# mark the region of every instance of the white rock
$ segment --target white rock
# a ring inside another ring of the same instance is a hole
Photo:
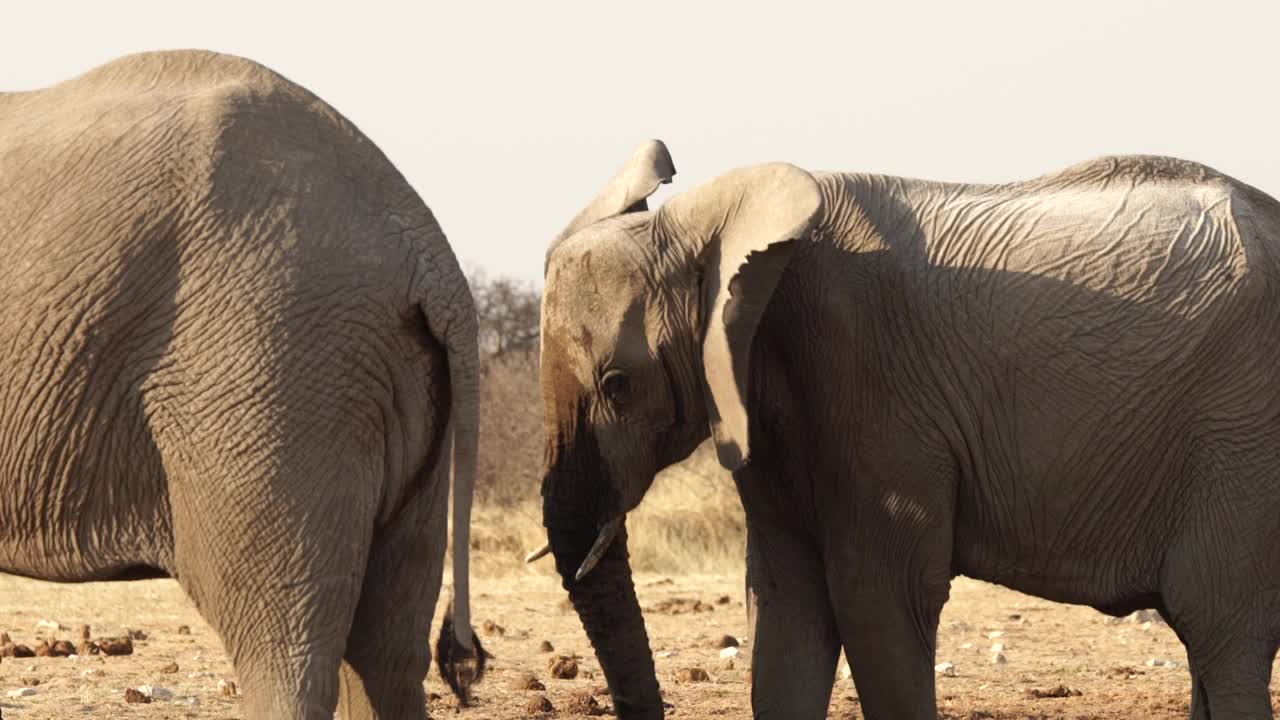
[[[739,648],[731,646],[725,648],[720,651],[719,655],[721,659],[726,659],[731,658],[739,654]]]
[[[654,654],[656,658],[666,658],[674,656],[680,654],[675,650],[669,650],[665,651],[660,651]]]
[[[1175,668],[1179,666],[1176,661],[1165,659],[1151,658],[1146,661],[1146,665],[1149,667],[1160,667]]]
[[[1000,642],[996,642],[991,645],[990,650],[993,653],[1002,653],[1005,649],[1005,645]]]
[[[996,652],[992,654],[991,661],[992,664],[1005,664],[1007,660],[1003,652]]]
[[[37,631],[44,629],[54,630],[55,631],[64,630],[65,628],[58,623],[58,622],[46,619],[41,619],[34,625]]]
[[[955,676],[956,674],[955,665],[950,662],[944,662],[937,664],[934,668],[936,673],[946,676]]]
[[[8,691],[6,696],[15,699],[32,696],[37,694],[36,688],[32,687],[25,687]]]
[[[170,690],[159,686],[144,685],[138,686],[137,690],[144,695],[156,700],[167,700],[172,699],[174,693]]]
[[[974,648],[974,644],[971,642],[967,642],[960,645],[961,650],[962,649],[967,650]]]
[[[1152,622],[1148,621],[1142,624],[1141,629],[1144,631],[1150,631],[1152,628]]]
[[[1004,636],[1006,632],[1002,631],[993,631],[988,634],[987,638],[993,640]]]
[[[846,664],[842,665],[840,673],[842,678],[845,680],[851,680],[852,676],[851,669],[849,665]]]

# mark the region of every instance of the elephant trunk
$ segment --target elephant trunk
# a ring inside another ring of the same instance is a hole
[[[597,539],[599,529],[594,521],[595,515],[564,506],[552,497],[544,497],[544,519],[557,569],[606,676],[617,716],[624,720],[646,720],[663,717],[664,713],[652,656],[628,561],[626,528],[624,523],[592,571],[578,580],[575,576]]]

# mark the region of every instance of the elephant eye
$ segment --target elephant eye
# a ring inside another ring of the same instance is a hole
[[[624,406],[630,399],[630,383],[625,374],[620,371],[611,370],[601,379],[600,386],[603,393],[614,406]]]

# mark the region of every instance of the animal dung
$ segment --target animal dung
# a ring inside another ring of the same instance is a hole
[[[532,673],[524,672],[515,676],[509,683],[510,689],[518,691],[545,691],[545,685],[540,681]]]
[[[537,715],[545,713],[552,713],[555,709],[551,702],[547,699],[545,695],[537,695],[530,698],[526,703],[525,708],[526,714],[531,715]]]
[[[726,634],[717,639],[715,643],[715,648],[724,648],[739,647],[739,641],[735,637]]]
[[[106,655],[111,656],[131,655],[133,652],[133,645],[132,638],[128,636],[123,637],[105,638],[98,641],[98,646],[101,652]]]
[[[694,667],[681,669],[677,677],[678,681],[683,683],[706,682],[710,679],[708,673],[702,668]]]
[[[598,703],[593,695],[588,690],[578,690],[571,694],[562,706],[562,710],[569,715],[580,715],[595,716],[604,715],[605,711]]]
[[[572,679],[578,676],[579,669],[576,659],[570,656],[564,655],[560,655],[548,660],[548,669],[549,673],[553,678],[560,679]]]
[[[134,688],[126,688],[124,695],[124,699],[126,703],[135,704],[147,704],[152,702],[152,698],[148,695]]]

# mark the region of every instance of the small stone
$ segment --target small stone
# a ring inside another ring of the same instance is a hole
[[[992,644],[990,648],[990,652],[995,653],[1002,653],[1005,649],[1005,644],[998,642]]]
[[[1146,661],[1146,665],[1149,667],[1159,667],[1176,668],[1178,665],[1176,661],[1164,659],[1151,658]]]
[[[969,650],[967,649],[972,649],[975,645],[971,642],[967,642],[960,645],[960,649]]]
[[[179,666],[176,662],[172,662],[162,668],[160,672],[164,674],[174,674],[179,672]]]
[[[35,687],[41,685],[41,680],[36,677],[23,677],[19,680],[26,686]]]
[[[1018,621],[1022,619],[1021,614],[1015,613],[1008,615],[1008,620],[1013,621]]]
[[[1006,632],[1002,631],[993,631],[987,634],[988,639],[992,639],[993,640],[1004,636]]]
[[[991,658],[991,664],[1003,664],[1007,663],[1007,659],[1003,652],[994,652]]]
[[[953,677],[956,675],[956,669],[954,664],[950,662],[943,662],[933,666],[936,673],[944,676]]]
[[[730,659],[739,654],[739,649],[735,645],[730,647],[726,647],[720,651],[719,655],[721,659]]]
[[[730,596],[726,595],[721,595],[723,596],[718,597],[716,603],[720,605],[725,605],[729,604],[731,600]]]
[[[34,625],[37,631],[45,629],[55,631],[59,631],[65,629],[58,622],[45,619],[41,619]]]
[[[1142,631],[1147,632],[1151,631],[1153,626],[1152,622],[1148,621],[1142,624],[1141,627]]]
[[[539,646],[539,651],[545,653],[554,652],[554,646],[547,640],[542,640]]]
[[[572,679],[577,677],[579,669],[575,658],[565,655],[561,655],[548,660],[548,669],[549,673],[553,678],[560,679]]]
[[[545,695],[536,695],[528,700],[525,706],[525,713],[532,716],[541,714],[554,712],[555,708]]]
[[[735,637],[726,634],[722,636],[715,641],[714,647],[719,648],[739,647],[739,642]]]
[[[677,677],[678,681],[684,683],[701,682],[705,682],[709,681],[709,676],[704,669],[696,667],[691,668],[685,668],[680,670]]]
[[[235,682],[223,679],[220,679],[217,684],[217,689],[220,695],[230,697],[238,696],[238,689]]]
[[[37,694],[37,690],[33,687],[25,687],[7,691],[7,697],[14,699],[17,699],[25,697],[29,697]]]
[[[518,691],[546,691],[545,685],[536,678],[532,673],[525,672],[519,674],[512,678],[509,684],[510,689]]]
[[[673,656],[678,655],[678,651],[672,650],[666,650],[655,653],[655,658],[668,658]]]
[[[177,635],[191,635],[191,628],[187,625],[182,625],[177,628]]]
[[[502,636],[506,634],[505,628],[497,624],[490,620],[485,620],[482,626],[482,630],[486,635],[497,636]]]
[[[124,695],[125,703],[138,704],[147,704],[152,702],[152,698],[136,689],[132,688],[126,688]]]

